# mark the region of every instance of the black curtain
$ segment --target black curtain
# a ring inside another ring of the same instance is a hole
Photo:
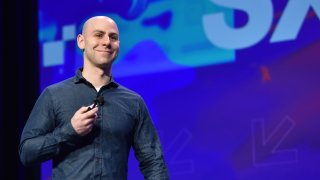
[[[2,0],[0,7],[0,19],[1,23],[0,34],[0,97],[0,147],[0,179],[29,179],[35,180],[40,179],[40,170],[39,166],[31,167],[24,167],[19,160],[18,151],[18,147],[20,138],[20,134],[35,101],[39,94],[39,78],[38,37],[38,0]]]

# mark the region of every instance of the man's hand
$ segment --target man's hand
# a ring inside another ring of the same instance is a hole
[[[88,107],[81,107],[74,115],[71,119],[71,122],[72,126],[77,133],[81,136],[85,136],[87,134],[91,132],[95,122],[98,116],[97,115],[98,107],[93,108],[92,110],[88,111]]]

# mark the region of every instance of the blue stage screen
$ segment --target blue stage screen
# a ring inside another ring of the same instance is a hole
[[[304,179],[320,179],[319,163],[320,157],[320,110],[320,1],[312,0],[244,0],[240,1],[226,0],[73,0],[66,1],[57,0],[39,0],[39,31],[41,86],[41,91],[47,86],[73,76],[77,68],[81,67],[83,62],[82,52],[77,47],[76,38],[87,18],[97,15],[105,15],[111,17],[117,22],[120,33],[120,54],[113,67],[113,75],[116,81],[142,95],[148,106],[155,125],[160,135],[171,179],[257,179],[261,180]],[[128,179],[143,179],[138,167],[138,163],[131,151],[129,162]],[[51,178],[51,160],[42,164],[42,179]]]

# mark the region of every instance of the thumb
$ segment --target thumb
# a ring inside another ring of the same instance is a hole
[[[77,112],[77,113],[82,114],[86,112],[87,112],[89,107],[92,107],[92,105],[90,106],[82,106]]]

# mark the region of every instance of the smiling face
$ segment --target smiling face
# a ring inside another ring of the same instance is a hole
[[[84,25],[82,34],[79,34],[77,38],[78,47],[84,51],[84,65],[89,65],[101,68],[111,67],[112,63],[116,58],[118,54],[119,50],[119,32],[117,26],[113,20],[107,17],[101,16],[90,18],[90,19],[86,21]]]

